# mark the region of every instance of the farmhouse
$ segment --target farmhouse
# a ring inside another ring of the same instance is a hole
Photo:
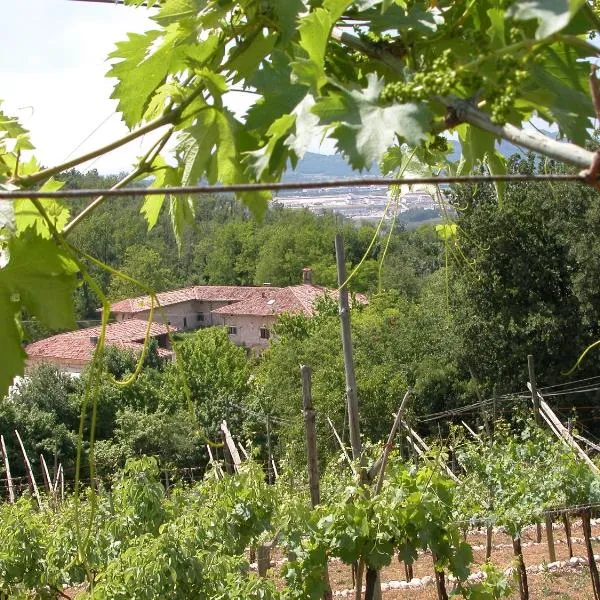
[[[312,270],[306,267],[302,272],[302,284],[287,287],[261,286],[194,286],[156,294],[159,306],[154,308],[150,335],[158,340],[159,351],[163,356],[173,357],[168,347],[168,331],[188,331],[211,326],[226,327],[230,338],[236,345],[259,349],[268,345],[272,328],[278,317],[282,313],[313,315],[316,300],[325,296],[337,299],[337,291],[312,284]],[[79,373],[91,359],[100,333],[100,326],[56,335],[28,345],[25,349],[28,356],[28,366],[43,363],[53,364],[66,372]],[[111,316],[114,320],[106,328],[106,344],[141,351],[150,313],[152,300],[148,295],[119,301],[110,305]],[[356,299],[366,305],[367,298],[359,294]]]
[[[41,363],[54,365],[64,372],[77,374],[82,372],[85,366],[90,362],[101,332],[101,325],[74,331],[58,334],[27,345],[25,349],[27,356],[27,366],[30,367]],[[131,319],[127,321],[111,323],[107,325],[105,332],[105,345],[129,349],[141,353],[148,326],[147,320]],[[168,329],[165,325],[153,322],[150,326],[150,336],[158,341],[158,355],[168,358],[172,358],[172,351],[168,349]]]

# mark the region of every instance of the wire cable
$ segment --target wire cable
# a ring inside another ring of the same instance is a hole
[[[24,190],[0,191],[0,199],[33,198],[39,199],[48,198],[60,199],[93,197],[100,195],[108,197],[133,197],[172,194],[209,194],[289,190],[329,189],[343,187],[369,187],[375,185],[409,185],[432,184],[440,185],[447,184],[464,184],[506,182],[571,182],[586,183],[585,176],[578,174],[551,174],[543,175],[521,174],[508,174],[506,175],[471,175],[467,176],[388,178],[381,177],[371,178],[339,179],[308,182],[254,183],[243,184],[182,186],[148,188],[135,187],[116,189],[70,189],[58,191]]]

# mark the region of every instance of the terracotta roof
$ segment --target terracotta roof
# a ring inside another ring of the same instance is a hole
[[[81,361],[86,362],[91,360],[95,346],[95,339],[100,336],[101,326],[97,326],[59,334],[33,343],[26,346],[25,350],[29,358],[49,358]],[[107,324],[105,338],[106,345],[122,347],[141,351],[147,328],[147,322],[139,319],[131,319],[115,323]],[[154,337],[166,334],[168,330],[167,326],[152,322],[150,329],[150,336]],[[159,354],[163,356],[172,356],[171,351],[159,349]]]
[[[280,314],[286,312],[294,314],[303,313],[307,316],[311,316],[315,313],[314,304],[317,298],[327,295],[337,300],[337,291],[309,284],[304,284],[271,290],[263,290],[263,293],[239,302],[213,310],[212,313],[231,315],[267,316]],[[368,302],[365,296],[361,294],[356,294],[356,300],[364,304]]]
[[[219,286],[194,286],[176,290],[158,293],[157,297],[161,306],[167,306],[193,300],[200,301],[219,301],[232,302],[245,300],[266,290],[277,289],[269,287]],[[111,312],[127,313],[131,314],[148,310],[151,303],[148,295],[127,299],[111,304]]]

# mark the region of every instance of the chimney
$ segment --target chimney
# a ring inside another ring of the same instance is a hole
[[[302,282],[303,284],[312,285],[312,269],[307,267],[306,267],[302,269]]]

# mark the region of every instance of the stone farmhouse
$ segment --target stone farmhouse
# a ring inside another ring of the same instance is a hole
[[[312,270],[306,267],[302,272],[302,284],[287,287],[261,286],[194,286],[156,294],[160,307],[154,309],[150,335],[158,340],[159,352],[166,357],[173,356],[168,347],[167,331],[190,331],[205,327],[218,326],[226,327],[229,337],[235,344],[253,349],[261,349],[268,345],[272,328],[281,313],[313,315],[315,301],[322,296],[337,298],[337,293],[333,290],[312,284]],[[28,345],[25,349],[28,356],[28,366],[44,362],[52,364],[68,372],[79,373],[90,360],[99,334],[100,327],[93,327],[53,336]],[[108,325],[106,332],[106,344],[141,351],[150,313],[151,301],[149,295],[126,299],[110,305],[111,317],[115,320]],[[358,294],[357,301],[367,303],[366,297]]]

